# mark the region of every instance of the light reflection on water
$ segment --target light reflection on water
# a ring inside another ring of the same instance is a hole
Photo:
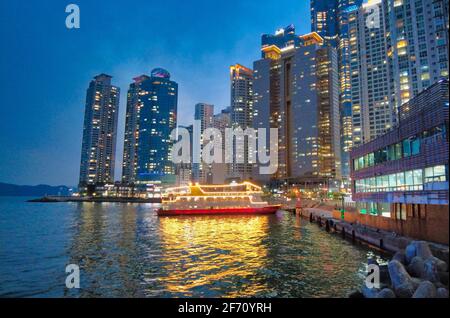
[[[82,203],[31,204],[22,202],[23,198],[0,199],[0,296],[33,297],[216,297],[345,297],[348,293],[361,285],[368,256],[374,253],[363,246],[355,245],[327,233],[313,224],[287,213],[281,213],[271,216],[157,217],[154,211],[156,207],[148,204]],[[71,263],[79,264],[81,271],[81,290],[67,290],[65,286],[65,266]]]

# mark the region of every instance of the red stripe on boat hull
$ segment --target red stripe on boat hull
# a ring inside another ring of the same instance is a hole
[[[260,208],[238,208],[204,209],[186,209],[164,210],[162,209],[158,210],[158,215],[161,216],[191,215],[251,215],[258,214],[256,215],[267,214],[274,214],[279,210],[280,206],[276,205],[277,206],[267,206]]]

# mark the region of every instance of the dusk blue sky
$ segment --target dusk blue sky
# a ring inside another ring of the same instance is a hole
[[[229,104],[229,65],[237,62],[250,67],[260,56],[260,38],[262,33],[273,33],[276,29],[294,23],[299,34],[310,32],[309,0],[170,0],[166,1],[146,0],[138,1],[58,0],[0,1],[0,37],[1,41],[0,62],[0,94],[1,98],[0,117],[0,182],[26,184],[77,185],[78,179],[86,87],[94,75],[104,72],[113,76],[113,83],[121,88],[116,169],[116,179],[120,179],[127,88],[133,77],[149,73],[155,67],[165,67],[179,84],[179,124],[188,124],[193,120],[194,106],[197,102],[214,103],[217,112]],[[65,7],[71,3],[79,4],[81,12],[81,28],[69,30],[65,25]]]

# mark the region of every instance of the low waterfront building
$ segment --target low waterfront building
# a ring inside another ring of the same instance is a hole
[[[392,130],[377,138],[352,150],[351,157],[353,200],[357,202],[358,215],[355,220],[367,225],[392,231],[406,236],[448,244],[449,240],[449,215],[448,211],[449,189],[449,173],[448,169],[449,153],[449,136],[448,132],[449,112],[448,80],[441,80],[400,107],[399,112],[399,122]]]
[[[77,195],[85,198],[88,197],[102,199],[121,199],[125,200],[132,199],[161,199],[161,187],[150,183],[148,184],[141,183],[137,184],[133,184],[118,182],[110,183],[96,184],[80,186]]]

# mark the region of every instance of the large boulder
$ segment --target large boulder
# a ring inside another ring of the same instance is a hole
[[[424,260],[426,260],[431,257],[433,257],[433,255],[427,242],[423,241],[415,241],[411,243],[411,244],[415,246],[416,250],[416,256],[420,257]]]
[[[437,264],[433,258],[430,258],[424,261],[424,269],[423,273],[422,278],[431,282],[436,283],[440,282],[440,278]]]
[[[417,256],[415,256],[411,261],[407,267],[408,272],[411,276],[416,277],[421,277],[423,276],[424,268],[424,261],[421,257]]]
[[[388,288],[384,288],[377,294],[376,298],[396,298],[395,294],[392,290]]]
[[[405,252],[405,258],[406,264],[409,264],[411,261],[416,255],[416,246],[412,244],[410,244],[406,247]]]
[[[448,270],[448,266],[446,262],[436,257],[433,256],[429,258],[431,259],[435,262],[438,269],[438,271],[443,272],[447,272]]]
[[[423,281],[419,286],[413,295],[412,298],[436,298],[437,294],[437,292],[436,288],[432,282],[428,281]]]
[[[439,298],[447,298],[448,300],[449,296],[449,291],[447,289],[443,288],[439,288],[437,289],[437,293],[436,297]]]
[[[439,272],[440,281],[443,285],[448,286],[449,284],[449,273],[447,272]]]
[[[412,281],[411,279],[413,286],[414,290],[416,290],[422,281],[420,278],[418,278],[412,277]]]
[[[381,265],[379,266],[380,272],[380,282],[384,284],[389,286],[392,284],[391,281],[389,273],[388,266],[386,265]]]
[[[393,257],[392,260],[396,260],[405,265],[406,264],[406,260],[405,253],[400,251],[398,252],[396,252]]]
[[[411,277],[406,270],[403,265],[399,261],[393,260],[389,262],[388,267],[389,272],[393,288],[396,295],[401,298],[409,298],[413,295],[415,290],[413,282]]]

